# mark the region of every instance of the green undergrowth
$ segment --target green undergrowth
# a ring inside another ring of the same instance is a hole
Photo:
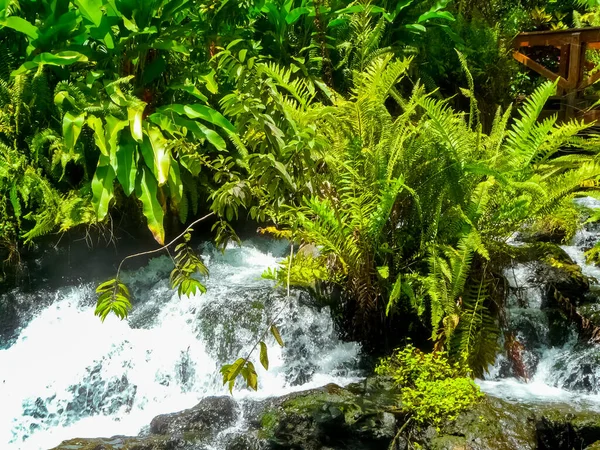
[[[409,345],[403,349],[395,351],[391,356],[381,359],[375,370],[378,375],[390,376],[393,380],[402,390],[402,400],[403,408],[410,414],[414,421],[420,424],[430,423],[438,426],[447,421],[455,420],[460,413],[472,407],[483,395],[471,378],[468,371],[459,364],[450,362],[445,352],[424,353],[413,346]]]

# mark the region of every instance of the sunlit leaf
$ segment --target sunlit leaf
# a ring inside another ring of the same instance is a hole
[[[164,245],[165,232],[163,224],[164,212],[162,207],[158,199],[158,185],[153,175],[146,167],[142,167],[142,176],[140,177],[136,186],[136,194],[143,204],[143,213],[147,220],[148,227],[155,239],[159,244]]]
[[[264,367],[267,371],[269,367],[269,363],[267,347],[265,343],[261,341],[259,344],[260,344],[260,361],[263,367]]]
[[[270,328],[270,330],[272,334],[276,340],[278,344],[282,347],[284,346],[284,343],[282,339],[279,331],[277,327],[273,324]]]

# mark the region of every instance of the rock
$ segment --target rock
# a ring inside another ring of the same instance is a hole
[[[150,429],[151,433],[164,435],[188,432],[193,432],[198,435],[207,434],[215,434],[219,431],[231,426],[235,423],[237,416],[237,406],[235,402],[231,397],[225,396],[219,397],[208,397],[204,399],[197,405],[190,409],[179,412],[158,416],[153,419],[150,425]]]
[[[210,397],[203,400],[195,407],[178,413],[157,416],[152,422],[149,436],[99,439],[75,439],[64,442],[53,450],[205,450],[217,435],[220,447],[229,450],[376,450],[384,449],[407,450],[420,446],[423,450],[566,450],[579,449],[600,450],[600,413],[579,410],[573,406],[562,404],[516,404],[488,396],[454,420],[436,427],[411,423],[401,407],[401,393],[388,378],[373,377],[343,388],[332,383],[320,388],[256,402],[243,403],[244,417],[248,418],[247,431],[236,434],[229,432],[218,434],[235,423],[238,415],[238,407],[231,397]]]
[[[539,450],[570,450],[573,448],[584,448],[593,444],[600,440],[600,413],[589,411],[585,411],[579,410],[572,406],[563,404],[554,404],[550,405],[545,405],[529,406],[534,412],[536,416],[536,427],[538,436]]]
[[[180,443],[176,438],[161,436],[154,436],[143,438],[115,436],[111,438],[83,439],[73,439],[62,443],[51,450],[174,450],[180,447]]]
[[[388,389],[389,385],[372,378],[364,383],[352,385],[346,388],[331,384],[319,389],[287,395],[270,404],[261,415],[258,436],[266,441],[271,449],[298,449],[313,450],[332,449],[365,450],[387,448],[396,433],[396,414],[403,416],[399,409],[400,401],[398,389]]]
[[[527,409],[493,397],[488,396],[472,409],[460,415],[456,421],[450,422],[440,427],[439,432],[432,427],[427,428],[417,441],[427,449],[436,450],[464,449],[475,450],[537,450],[537,443],[535,415]]]

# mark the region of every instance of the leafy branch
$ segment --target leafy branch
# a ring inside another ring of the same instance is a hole
[[[260,346],[260,352],[259,361],[267,371],[269,367],[269,363],[267,347],[264,341],[266,336],[270,332],[281,347],[285,345],[275,323],[287,304],[286,302],[279,310],[268,323],[268,325],[262,333],[259,340],[257,341],[247,354],[245,358],[239,358],[232,364],[223,365],[220,371],[223,376],[223,385],[228,384],[230,393],[232,393],[236,380],[240,375],[245,380],[247,387],[256,391],[258,386],[258,379],[254,364],[249,360],[256,348]],[[294,246],[292,242],[288,268],[287,291],[286,299],[289,300],[290,296],[290,287],[292,262],[294,251]]]
[[[191,277],[197,273],[203,276],[208,276],[208,270],[200,258],[194,254],[188,245],[191,235],[192,227],[215,214],[210,213],[194,221],[180,234],[168,243],[156,249],[126,256],[120,263],[115,277],[103,283],[97,287],[96,292],[99,296],[97,302],[95,313],[103,322],[111,312],[122,320],[126,318],[132,307],[130,290],[120,281],[121,268],[126,261],[133,258],[153,254],[167,249],[182,238],[186,241],[176,246],[175,265],[170,277],[171,288],[177,288],[179,296],[183,294],[188,296],[197,292],[206,293],[206,288],[202,283]]]

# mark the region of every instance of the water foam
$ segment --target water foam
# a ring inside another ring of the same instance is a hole
[[[357,380],[358,344],[339,342],[326,307],[320,312],[303,304],[296,292],[290,300],[273,290],[272,283],[260,277],[265,268],[276,266],[285,252],[287,244],[274,242],[265,249],[251,243],[238,247],[230,247],[222,254],[207,246],[202,249],[211,274],[207,282],[207,295],[179,298],[168,286],[169,257],[161,257],[154,260],[145,268],[123,277],[133,289],[136,303],[131,317],[125,322],[109,316],[103,324],[93,315],[94,283],[58,289],[50,305],[38,312],[21,331],[16,343],[0,352],[0,448],[8,450],[37,450],[50,448],[69,438],[121,435],[136,435],[156,415],[192,407],[202,398],[209,395],[227,395],[217,370],[222,365],[248,353],[268,321],[281,308],[285,308],[277,322],[286,345],[283,349],[268,337],[270,371],[265,371],[257,362],[260,389],[256,393],[241,389],[233,393],[237,399],[252,399],[283,394],[332,382],[342,384]]]

